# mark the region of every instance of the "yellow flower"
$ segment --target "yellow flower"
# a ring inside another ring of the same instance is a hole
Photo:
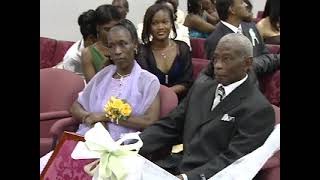
[[[131,106],[128,104],[127,103],[123,104],[123,106],[121,108],[121,114],[123,114],[123,115],[128,117],[128,115],[129,117],[132,111]]]
[[[120,109],[120,107],[121,107],[123,103],[122,100],[118,99],[117,99],[113,100],[113,101],[111,105],[112,108],[116,109]]]

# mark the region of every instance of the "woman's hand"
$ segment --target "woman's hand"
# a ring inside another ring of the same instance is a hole
[[[94,112],[96,113],[89,113],[83,118],[83,122],[89,125],[92,125],[98,122],[101,122],[108,121],[108,119],[105,115],[105,113],[98,113]]]

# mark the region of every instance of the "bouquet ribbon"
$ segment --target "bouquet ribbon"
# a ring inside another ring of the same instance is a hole
[[[99,121],[98,123],[86,133],[84,137],[86,141],[84,142],[78,142],[78,143],[71,155],[73,159],[86,159],[99,158],[100,162],[98,166],[92,170],[92,173],[100,179],[109,178],[112,180],[122,180],[126,178],[128,172],[123,164],[122,158],[129,156],[135,156],[143,145],[142,141],[138,135],[138,133],[131,133],[125,134],[122,138],[115,142],[111,137],[109,133]],[[135,143],[126,145],[120,145],[127,140],[138,140]]]

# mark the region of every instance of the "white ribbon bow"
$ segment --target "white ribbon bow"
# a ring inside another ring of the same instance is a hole
[[[121,158],[125,156],[132,155],[136,155],[139,150],[143,144],[140,138],[137,133],[131,133],[125,134],[122,138],[115,142],[111,137],[109,133],[103,126],[100,122],[95,124],[93,128],[92,128],[86,133],[84,137],[86,141],[84,142],[78,142],[74,150],[70,156],[74,159],[92,159],[99,158],[100,162],[98,166],[92,170],[93,175],[94,175],[93,179],[97,178],[98,179],[110,178],[113,179],[124,179],[127,174],[126,169],[121,167]],[[126,145],[121,145],[125,140],[138,140],[135,143]],[[135,152],[131,151],[135,149]]]

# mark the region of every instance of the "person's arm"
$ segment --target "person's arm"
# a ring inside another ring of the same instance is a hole
[[[203,19],[199,16],[198,15],[188,14],[185,19],[184,24],[187,27],[195,29],[201,32],[209,33],[215,30],[215,26],[209,23]]]
[[[185,92],[187,89],[185,85],[178,84],[170,87],[168,88],[172,89],[176,94],[181,94]]]
[[[258,78],[266,74],[268,74],[274,72],[279,69],[280,69],[280,54],[266,54],[256,57],[253,58],[252,70],[254,71]]]
[[[160,112],[160,99],[159,92],[150,106],[142,116],[137,116],[135,117],[133,116],[124,121],[119,121],[118,123],[123,126],[139,130],[143,130],[144,129],[158,120],[159,120]]]
[[[181,142],[184,125],[185,115],[189,97],[191,93],[192,89],[191,89],[186,98],[184,98],[182,102],[171,112],[170,112],[168,116],[161,119],[145,129],[139,136],[140,136],[143,142],[143,146],[140,150],[139,153],[144,156],[148,156],[151,153],[161,148],[168,146],[172,146]]]
[[[93,63],[92,59],[92,55],[88,47],[82,50],[82,54],[81,58],[82,64],[83,74],[87,83],[89,82],[96,73]]]
[[[221,20],[216,16],[214,16],[210,14],[206,11],[203,12],[206,14],[207,18],[207,22],[208,22],[213,25],[215,25]]]
[[[235,123],[237,128],[236,132],[234,136],[231,140],[227,149],[215,157],[211,159],[205,164],[196,168],[186,172],[181,172],[186,174],[189,179],[198,179],[200,174],[204,174],[207,179],[220,171],[224,168],[231,164],[238,159],[247,154],[251,152],[263,144],[267,138],[274,128],[274,112],[272,106],[263,106],[265,107],[260,107],[254,111],[248,111],[246,115],[239,119]]]
[[[70,112],[74,118],[80,121],[80,123],[84,123],[89,125],[93,125],[94,123],[106,121],[110,120],[105,116],[105,113],[100,113],[96,112],[92,113],[93,112],[87,112],[78,101],[75,101],[72,105],[70,109]]]

